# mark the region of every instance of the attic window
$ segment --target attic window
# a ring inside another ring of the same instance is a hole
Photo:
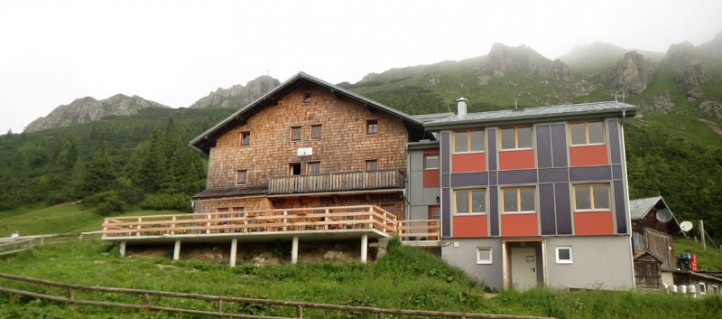
[[[378,133],[378,121],[374,119],[372,120],[367,120],[367,134],[372,135],[374,135]]]
[[[250,144],[251,131],[246,131],[245,132],[241,132],[241,136],[240,145],[243,146],[249,146]]]
[[[309,104],[307,103],[311,103],[311,95],[310,91],[306,91],[304,94],[304,103]]]

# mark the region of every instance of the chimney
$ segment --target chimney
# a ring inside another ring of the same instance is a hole
[[[456,100],[457,104],[457,118],[463,118],[466,116],[467,112],[467,106],[468,102],[465,98],[461,97],[460,98]]]

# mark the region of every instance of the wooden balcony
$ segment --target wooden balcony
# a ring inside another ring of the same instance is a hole
[[[402,189],[405,187],[404,182],[404,174],[398,169],[391,170],[382,170],[330,173],[315,175],[303,175],[274,178],[270,178],[268,189],[268,195],[281,195],[311,193],[318,193],[339,192],[367,190]]]

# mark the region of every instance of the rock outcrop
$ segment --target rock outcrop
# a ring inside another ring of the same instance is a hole
[[[521,72],[542,77],[548,77],[558,79],[564,79],[570,76],[569,67],[558,59],[553,61],[546,58],[535,51],[531,48],[523,45],[516,47],[509,47],[499,43],[495,43],[492,47],[488,55],[487,62],[481,69],[481,76],[501,77],[514,72]]]
[[[118,94],[103,100],[97,100],[91,97],[78,98],[69,104],[59,106],[46,116],[39,118],[32,122],[25,128],[24,132],[34,132],[43,130],[68,126],[96,121],[108,116],[129,116],[137,114],[142,109],[153,107],[168,108],[167,106],[135,96],[130,97],[122,94]]]
[[[280,81],[269,76],[261,76],[248,82],[245,86],[241,85],[235,85],[227,89],[219,88],[215,91],[210,93],[209,95],[198,100],[189,107],[192,108],[231,108],[238,109],[252,102],[280,85]]]
[[[649,62],[645,60],[644,56],[634,51],[630,51],[623,56],[616,64],[611,71],[611,80],[610,85],[619,92],[631,93],[636,94],[641,94],[649,86],[653,72],[653,65]]]

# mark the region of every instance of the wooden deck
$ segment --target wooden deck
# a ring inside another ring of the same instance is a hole
[[[404,182],[404,174],[395,168],[394,170],[384,170],[349,172],[331,173],[315,175],[302,175],[273,178],[269,180],[268,195],[298,194],[307,193],[332,192],[364,190],[381,189],[402,189],[405,187]]]
[[[108,217],[103,224],[103,239],[113,241],[134,242],[167,242],[183,239],[184,241],[209,242],[234,238],[244,241],[261,241],[297,237],[322,239],[345,238],[356,238],[366,235],[373,238],[398,236],[403,240],[439,240],[440,225],[438,220],[417,220],[399,221],[395,215],[376,206],[364,205],[356,206],[284,209],[236,212],[224,212],[122,217]]]

